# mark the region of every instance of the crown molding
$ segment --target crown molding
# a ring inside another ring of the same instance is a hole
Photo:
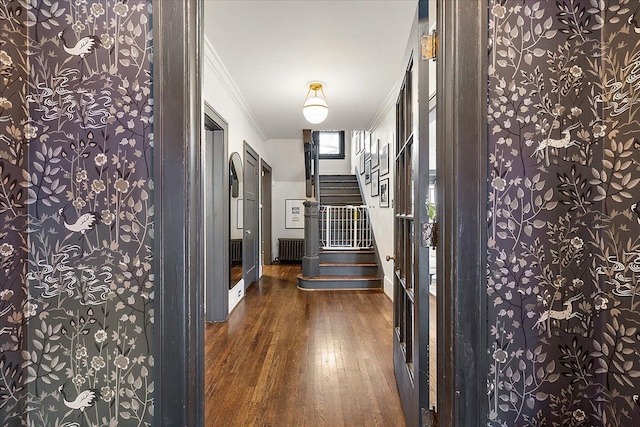
[[[384,118],[389,111],[395,106],[395,102],[399,91],[399,83],[395,83],[382,104],[367,127],[367,129],[371,132],[375,130]]]
[[[255,115],[225,66],[212,45],[206,36],[204,36],[204,63],[211,68],[238,107],[256,132],[266,143],[270,138]]]

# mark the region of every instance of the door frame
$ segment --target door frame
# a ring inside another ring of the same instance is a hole
[[[243,210],[244,225],[243,236],[243,269],[244,287],[246,291],[250,287],[252,283],[258,280],[260,276],[261,257],[260,250],[261,226],[260,221],[260,185],[261,181],[260,176],[260,155],[251,147],[247,141],[243,141]],[[247,197],[246,197],[249,179],[254,179],[255,197],[255,202],[253,211],[250,210],[250,203],[247,203]],[[248,223],[247,219],[252,218],[255,225],[253,230],[250,230],[254,237],[254,243],[253,248],[250,248],[246,241],[248,232],[246,228]],[[256,160],[256,175],[252,178],[247,175],[247,164],[249,156]],[[246,255],[250,253],[249,249],[252,249],[254,256],[254,265],[250,267],[247,262]],[[252,270],[251,278],[245,275]]]
[[[488,35],[488,11],[487,0],[437,0],[439,13],[437,20],[438,37],[437,82],[437,148],[442,167],[438,168],[436,176],[437,193],[442,196],[437,208],[437,218],[440,218],[440,244],[443,248],[437,258],[438,272],[443,272],[437,280],[438,308],[438,405],[444,409],[439,415],[439,426],[485,425],[487,421],[488,330],[486,282],[487,223],[488,131],[487,109]]]
[[[260,160],[261,182],[261,239],[262,253],[261,259],[262,265],[271,265],[273,260],[272,222],[272,194],[273,190],[272,183],[272,167],[261,158]]]
[[[202,0],[159,0],[153,2],[154,55],[153,59],[154,133],[154,204],[155,210],[154,255],[154,353],[154,425],[204,426],[204,346],[203,261],[202,238],[200,233],[202,205],[200,185],[200,159],[203,122],[201,78],[202,74]]]
[[[229,242],[230,235],[229,226],[229,203],[230,199],[229,190],[228,133],[228,124],[205,100],[204,105],[204,129],[202,165],[203,183],[203,230],[205,234],[204,245],[204,273],[206,310],[205,314],[207,322],[217,322],[227,320],[229,313],[229,243],[220,245],[220,242]],[[210,130],[214,132],[211,147],[205,133]]]
[[[154,122],[155,278],[154,304],[155,314],[154,354],[155,408],[154,425],[204,426],[204,324],[202,272],[201,202],[199,160],[202,129],[202,0],[158,0],[153,2],[154,51]],[[438,403],[450,402],[440,416],[440,425],[459,426],[486,424],[487,403],[486,387],[487,369],[486,265],[487,141],[487,78],[487,0],[438,0],[440,43],[438,74],[443,77],[438,84],[439,149],[444,163],[437,179],[439,193],[444,196],[438,212],[441,223],[441,241],[446,255],[438,258],[438,267],[444,277],[438,277],[438,291],[452,304],[440,306],[438,358],[444,366],[439,367]]]

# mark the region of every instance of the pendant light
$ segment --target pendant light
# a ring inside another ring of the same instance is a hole
[[[303,107],[303,115],[307,121],[313,124],[318,124],[324,121],[328,114],[328,105],[326,101],[326,97],[323,90],[323,82],[314,81],[307,84],[309,88]]]

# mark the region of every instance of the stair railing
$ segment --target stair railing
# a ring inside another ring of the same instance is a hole
[[[368,214],[367,207],[363,205],[357,206],[348,205],[344,206],[320,205],[318,213],[320,246],[324,249],[330,250],[341,249],[367,249],[372,247],[372,232]]]

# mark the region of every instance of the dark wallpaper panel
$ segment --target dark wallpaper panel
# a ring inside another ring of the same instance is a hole
[[[489,239],[488,243],[489,349],[492,356],[488,384],[490,426],[640,426],[640,407],[637,403],[640,381],[640,286],[640,120],[640,4],[635,0],[490,0],[489,27]]]
[[[0,418],[2,425],[55,426],[150,426],[153,419],[153,364],[152,349],[153,297],[153,150],[151,80],[152,43],[150,2],[119,0],[0,0],[0,340]]]

